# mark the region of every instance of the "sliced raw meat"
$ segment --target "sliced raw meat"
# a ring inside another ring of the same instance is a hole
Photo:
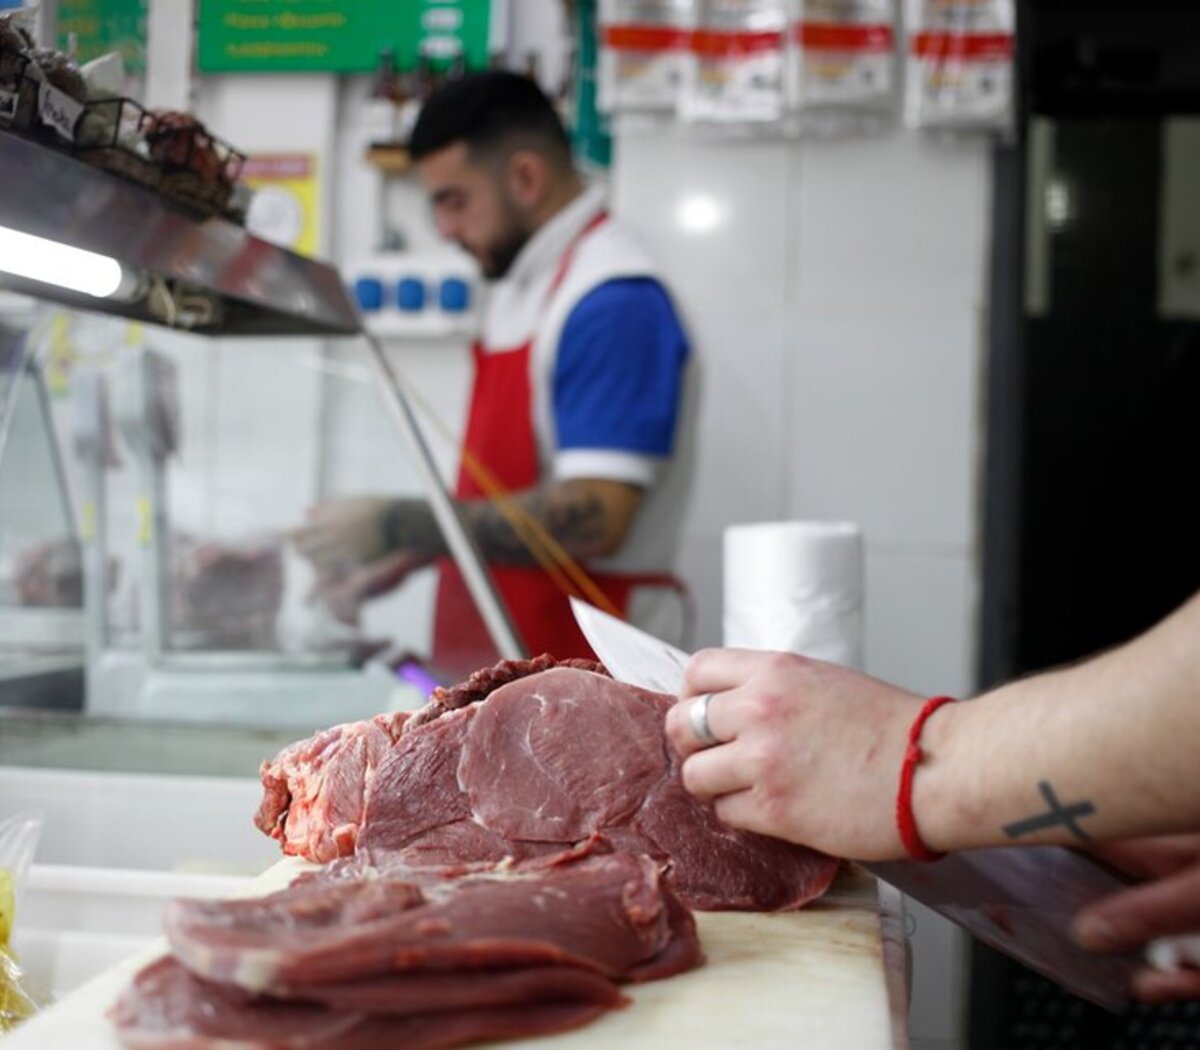
[[[480,1040],[537,1035],[567,1030],[586,1024],[615,1003],[610,998],[551,999],[514,1006],[484,1007],[402,1016],[335,1010],[321,1006],[252,997],[237,989],[199,980],[172,958],[163,958],[142,971],[109,1014],[123,1043],[132,1050],[305,1050],[437,1050]]]
[[[592,1002],[614,1007],[625,1000],[611,979],[592,970],[574,966],[534,966],[524,968],[443,972],[407,972],[366,978],[344,983],[307,986],[295,994],[297,998],[341,1011],[383,1014],[398,1016],[437,1013],[446,1011],[558,1001]]]
[[[434,690],[427,704],[413,716],[410,726],[414,729],[438,718],[444,713],[479,702],[501,687],[513,681],[557,667],[568,667],[608,675],[602,665],[593,661],[582,659],[557,660],[547,653],[528,660],[506,660],[474,672],[463,682],[453,686]]]
[[[607,677],[569,669],[553,669],[500,688],[479,705],[463,745],[457,779],[469,795],[471,809],[479,823],[510,838],[569,843],[628,820],[642,805],[648,792],[666,776],[669,766],[660,715],[635,692]]]
[[[652,859],[625,853],[579,856],[577,850],[560,861],[545,859],[450,878],[430,878],[421,885],[395,878],[310,880],[261,899],[214,901],[176,901],[167,909],[165,928],[174,953],[195,975],[257,991],[297,988],[404,970],[491,968],[563,963],[590,967],[616,980],[661,955],[673,936],[695,936],[694,929],[681,931],[666,904],[670,893]]]
[[[283,750],[273,761],[263,764],[260,772],[265,794],[254,819],[256,827],[282,842],[284,852],[322,862],[353,853],[364,810],[364,791],[378,765],[390,755],[407,716],[403,713],[381,714],[365,721],[335,726]]]
[[[197,1050],[223,1039],[241,1046],[302,1047],[333,1046],[363,1019],[360,1014],[337,1014],[318,1005],[254,999],[240,989],[199,981],[172,957],[163,957],[140,971],[109,1013],[125,1046],[133,1048],[186,1048]]]
[[[473,816],[434,828],[409,843],[402,851],[409,866],[419,867],[430,866],[441,867],[480,863],[494,864],[507,859],[520,860],[560,851],[563,844],[514,841],[475,822]],[[363,847],[368,857],[393,852],[387,846],[377,851],[367,847]],[[369,822],[366,827],[369,831],[372,826]]]
[[[675,773],[653,792],[634,822],[634,829],[651,842],[650,855],[670,857],[672,880],[682,899],[697,910],[735,910],[772,911],[798,908],[825,893],[835,877],[839,863],[825,855],[781,840],[730,828],[719,821],[711,805],[699,805],[685,789]]]
[[[677,896],[670,894],[666,897],[667,920],[671,935],[666,945],[659,954],[629,970],[624,978],[631,982],[643,982],[662,979],[696,968],[705,961],[693,915]]]
[[[471,817],[470,804],[457,779],[459,755],[470,723],[480,709],[473,707],[446,715],[420,732],[403,736],[380,763],[367,785],[367,797],[363,812],[373,813],[361,830],[361,847],[368,850],[379,844],[392,848],[402,848],[426,831]],[[412,785],[420,785],[420,791],[411,790]]]

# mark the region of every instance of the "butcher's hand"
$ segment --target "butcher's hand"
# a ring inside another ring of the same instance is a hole
[[[318,570],[341,569],[373,562],[389,551],[388,519],[399,501],[380,496],[359,496],[321,503],[309,509],[304,524],[292,531],[291,538],[298,553],[311,562]]]
[[[667,715],[667,735],[683,757],[682,774],[685,787],[697,797],[714,800],[718,818],[732,826],[792,841],[839,856],[862,860],[890,859],[905,856],[895,825],[895,798],[909,727],[922,707],[922,698],[845,668],[791,654],[715,648],[697,653],[687,667],[681,699]],[[693,699],[711,693],[707,723],[719,743],[706,749],[698,740],[688,717]]]
[[[1140,950],[1156,938],[1183,935],[1200,936],[1200,833],[1135,840],[1112,844],[1094,850],[1103,859],[1129,873],[1146,881],[1089,905],[1078,914],[1074,931],[1082,946],[1101,952]],[[1135,973],[1132,992],[1139,999],[1150,1002],[1200,998],[1200,968],[1188,967],[1166,972],[1148,966]]]

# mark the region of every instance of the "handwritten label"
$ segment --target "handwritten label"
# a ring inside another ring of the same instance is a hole
[[[68,142],[74,142],[74,129],[83,111],[83,105],[43,80],[39,89],[39,98],[40,116],[43,123],[52,128],[62,138]]]

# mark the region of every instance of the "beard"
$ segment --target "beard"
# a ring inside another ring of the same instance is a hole
[[[500,203],[502,222],[499,230],[490,243],[482,245],[477,253],[473,252],[483,275],[488,281],[498,281],[507,275],[517,257],[533,235],[534,230],[528,218],[517,206],[502,186],[500,192]]]
[[[514,223],[512,227],[484,249],[477,258],[484,277],[493,281],[501,279],[508,273],[517,257],[528,242],[531,235],[518,225]]]

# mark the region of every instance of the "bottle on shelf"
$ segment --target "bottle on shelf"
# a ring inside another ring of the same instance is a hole
[[[395,143],[398,137],[398,122],[399,110],[405,95],[404,88],[395,70],[395,52],[389,45],[379,49],[377,66],[371,94],[368,104],[371,146]]]
[[[526,54],[524,71],[526,76],[535,82],[540,84],[541,80],[541,69],[540,56],[538,51],[530,49]]]

